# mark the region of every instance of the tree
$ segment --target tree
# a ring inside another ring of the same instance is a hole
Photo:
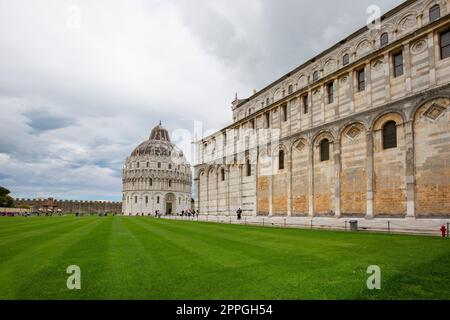
[[[0,186],[0,207],[14,207],[14,200],[10,195],[9,197],[10,192],[9,190],[5,188]]]

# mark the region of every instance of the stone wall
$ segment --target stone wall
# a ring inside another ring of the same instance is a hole
[[[361,30],[248,99],[235,101],[232,107],[236,120],[232,125],[199,141],[197,145],[198,164],[194,168],[199,190],[197,201],[202,213],[217,214],[218,210],[206,200],[215,182],[206,185],[203,175],[220,167],[227,169],[226,184],[219,198],[222,210],[228,208],[227,214],[234,214],[236,207],[245,205],[244,215],[279,216],[316,216],[380,218],[450,217],[450,161],[450,58],[441,57],[440,42],[441,34],[450,28],[450,1],[407,1],[386,15],[378,30]],[[383,130],[388,122],[395,122],[396,147],[384,147],[383,142]],[[211,150],[222,149],[217,143],[226,133],[230,154],[215,155]],[[433,4],[440,4],[441,18],[434,22],[429,21],[428,10]],[[393,53],[402,52],[403,68],[401,75],[394,72]],[[329,159],[322,161],[320,154],[320,144],[325,138],[330,142]],[[245,176],[245,154],[252,154],[253,177]],[[278,167],[278,154],[281,149],[285,151],[285,166],[281,171]],[[379,37],[384,32],[389,33],[389,44],[379,46]],[[357,80],[360,70],[364,70],[364,85],[362,89]],[[350,63],[344,66],[341,59],[347,52],[350,56]],[[256,124],[247,137],[243,132],[250,127],[250,123]],[[328,95],[328,86],[333,86],[333,100]],[[319,71],[319,79],[313,81],[312,74]],[[287,93],[289,85],[293,87],[292,93]]]
[[[63,213],[79,213],[83,214],[98,213],[107,213],[122,214],[122,202],[96,201],[86,201],[70,200],[36,199],[16,199],[15,202],[17,207],[24,205],[30,206],[32,212],[39,212],[39,209],[48,208],[52,208],[53,212],[57,212],[59,208]]]
[[[416,215],[421,216],[440,216],[450,213],[450,147],[449,143],[450,139],[450,113],[447,106],[450,104],[450,99],[446,98],[441,98],[426,103],[416,111],[414,118],[414,148],[415,160],[414,164],[416,184],[415,185],[415,205]]]

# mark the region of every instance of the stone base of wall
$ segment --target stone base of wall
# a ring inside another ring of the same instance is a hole
[[[373,218],[373,219],[359,218],[311,217],[254,217],[246,216],[239,220],[234,216],[200,215],[197,217],[164,217],[162,218],[177,220],[189,220],[195,222],[205,222],[231,224],[235,224],[271,227],[279,227],[309,229],[323,229],[328,230],[351,231],[350,225],[350,221],[358,221],[358,232],[383,232],[440,236],[441,234],[440,230],[441,226],[450,223],[450,218],[446,219],[400,218]]]

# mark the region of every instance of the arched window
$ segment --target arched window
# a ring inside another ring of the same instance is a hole
[[[161,197],[157,196],[157,204],[161,203],[160,202],[160,198]]]
[[[266,106],[270,105],[270,100],[268,97],[266,100]]]
[[[383,140],[383,149],[397,148],[397,127],[396,122],[392,121],[390,121],[385,124],[384,125],[382,130]]]
[[[250,159],[247,159],[246,162],[246,172],[247,176],[251,176],[252,174],[251,170],[251,166]]]
[[[140,163],[138,161],[136,165],[137,165],[137,169],[138,168],[140,167]]]
[[[288,94],[292,94],[293,92],[293,86],[291,85],[289,85],[288,90]]]
[[[153,185],[153,181],[151,177],[149,181],[150,185],[151,187]]]
[[[433,22],[439,19],[440,17],[440,6],[438,4],[434,4],[429,10],[429,16],[430,22]]]
[[[344,67],[345,66],[348,65],[350,61],[350,57],[349,54],[345,54],[342,59],[342,63]]]
[[[329,159],[329,140],[327,139],[325,139],[321,141],[320,146],[320,157],[321,161],[328,161]]]
[[[319,80],[319,72],[317,71],[316,70],[313,74],[313,81],[315,81]]]
[[[221,181],[225,181],[225,170],[223,167],[221,170]]]
[[[389,37],[387,32],[386,32],[382,34],[380,38],[380,46],[382,47],[388,44],[389,40]]]
[[[169,180],[169,187],[173,186],[172,185],[172,180]]]
[[[146,196],[145,199],[146,204],[148,204],[148,196]]]
[[[278,159],[279,163],[278,164],[278,168],[279,170],[283,170],[285,166],[284,161],[285,163],[284,158],[284,151],[282,150],[280,150],[278,155]]]

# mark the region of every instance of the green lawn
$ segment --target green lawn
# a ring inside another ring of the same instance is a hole
[[[432,237],[285,229],[161,220],[145,217],[35,217],[31,218],[13,217],[0,217],[0,299],[450,299],[450,241]],[[382,273],[381,290],[368,290],[366,286],[366,270],[369,265],[379,265]],[[68,291],[66,268],[70,265],[78,265],[81,269],[81,290]]]

